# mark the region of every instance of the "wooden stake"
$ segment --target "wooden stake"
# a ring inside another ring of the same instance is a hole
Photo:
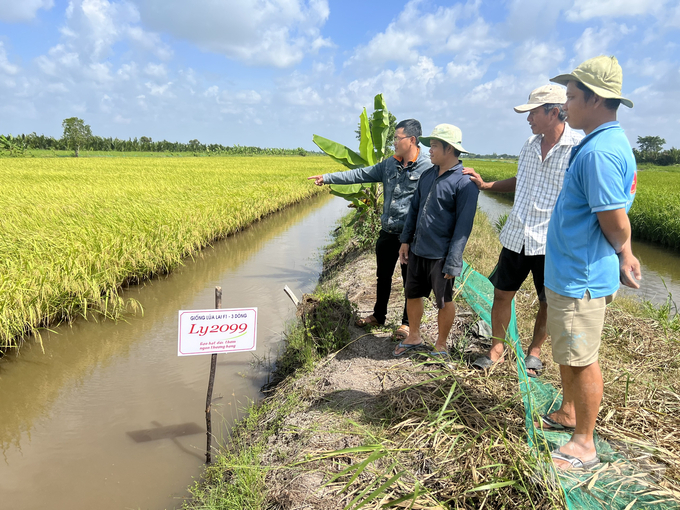
[[[284,287],[284,291],[293,302],[296,306],[299,305],[299,301],[291,289],[286,285]]]
[[[211,416],[211,405],[217,359],[217,354],[212,354],[208,389],[207,391],[206,406],[207,445],[206,448],[206,463],[211,464],[211,447],[212,439]],[[215,309],[220,309],[222,305],[222,290],[219,286],[215,288]]]

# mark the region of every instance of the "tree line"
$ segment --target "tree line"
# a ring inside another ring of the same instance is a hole
[[[680,164],[680,149],[673,148],[666,150],[661,150],[666,143],[665,139],[658,136],[650,136],[640,137],[639,135],[637,141],[638,149],[632,149],[637,163],[649,163],[661,166],[666,166]]]
[[[206,144],[194,139],[186,143],[180,142],[154,141],[149,137],[123,139],[93,135],[89,126],[84,123],[80,118],[72,117],[63,121],[62,126],[65,129],[61,138],[55,138],[51,136],[39,135],[35,133],[16,135],[0,135],[0,151],[10,156],[21,156],[28,150],[74,151],[74,155],[78,156],[81,151],[151,152],[188,153],[204,153],[218,155],[272,155],[283,156],[315,154],[300,147],[295,149],[273,148],[263,148],[251,146],[212,144]]]

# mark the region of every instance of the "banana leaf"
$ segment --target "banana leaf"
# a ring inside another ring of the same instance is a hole
[[[371,166],[360,155],[348,148],[338,143],[317,135],[313,135],[313,141],[320,149],[334,160],[351,169]]]
[[[374,106],[373,123],[371,131],[372,138],[372,142],[375,148],[376,154],[376,161],[380,161],[384,158],[389,127],[389,112],[388,110],[382,94],[377,94],[374,99]]]
[[[368,118],[365,107],[360,116],[360,155],[368,164],[370,166],[374,165],[376,162],[373,143],[372,141],[370,124]]]
[[[343,197],[350,196],[355,194],[360,193],[363,188],[363,184],[340,185],[336,184],[332,184],[329,186],[332,194]]]

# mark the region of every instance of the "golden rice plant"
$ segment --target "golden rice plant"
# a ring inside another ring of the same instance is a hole
[[[24,334],[38,332],[40,328],[91,313],[114,317],[136,303],[122,297],[120,291],[123,285],[167,272],[210,242],[232,234],[264,216],[308,197],[319,190],[306,180],[306,176],[340,169],[339,165],[324,157],[269,158],[265,157],[186,159],[119,158],[113,159],[27,159],[5,160],[0,170],[0,327],[0,349],[13,348]]]

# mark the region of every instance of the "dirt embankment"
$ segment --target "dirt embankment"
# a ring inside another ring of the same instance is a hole
[[[281,359],[294,359],[309,346],[325,353],[313,363],[304,363],[270,392],[268,398],[251,409],[250,415],[234,432],[231,445],[223,452],[217,465],[206,472],[206,481],[195,493],[199,508],[232,508],[237,498],[239,508],[306,509],[380,508],[390,501],[396,507],[426,509],[463,508],[563,508],[565,496],[552,479],[537,477],[537,461],[527,447],[524,407],[519,393],[516,364],[506,362],[486,375],[470,369],[468,362],[489,346],[489,341],[478,334],[477,317],[457,298],[457,316],[448,343],[454,361],[443,367],[417,352],[409,357],[394,357],[391,331],[398,326],[404,297],[396,271],[386,327],[363,330],[353,326],[354,317],[371,313],[375,297],[375,261],[372,252],[348,252],[324,279],[317,293],[306,301],[297,330],[288,333],[288,349]],[[640,308],[621,306],[608,310],[601,357],[606,389],[597,429],[604,439],[632,444],[663,469],[652,489],[680,501],[678,477],[680,462],[680,408],[678,334],[667,329],[661,320],[639,317]],[[487,275],[497,258],[497,239],[487,221],[476,225],[465,255]],[[537,304],[531,281],[517,295],[517,313],[522,339],[530,338]],[[436,307],[426,299],[422,330],[425,340],[433,343],[436,333]],[[551,361],[549,340],[542,355],[546,370],[542,379],[559,387],[559,368]],[[211,506],[203,504],[217,496],[232,503]],[[329,333],[338,343],[328,349],[321,337]]]

